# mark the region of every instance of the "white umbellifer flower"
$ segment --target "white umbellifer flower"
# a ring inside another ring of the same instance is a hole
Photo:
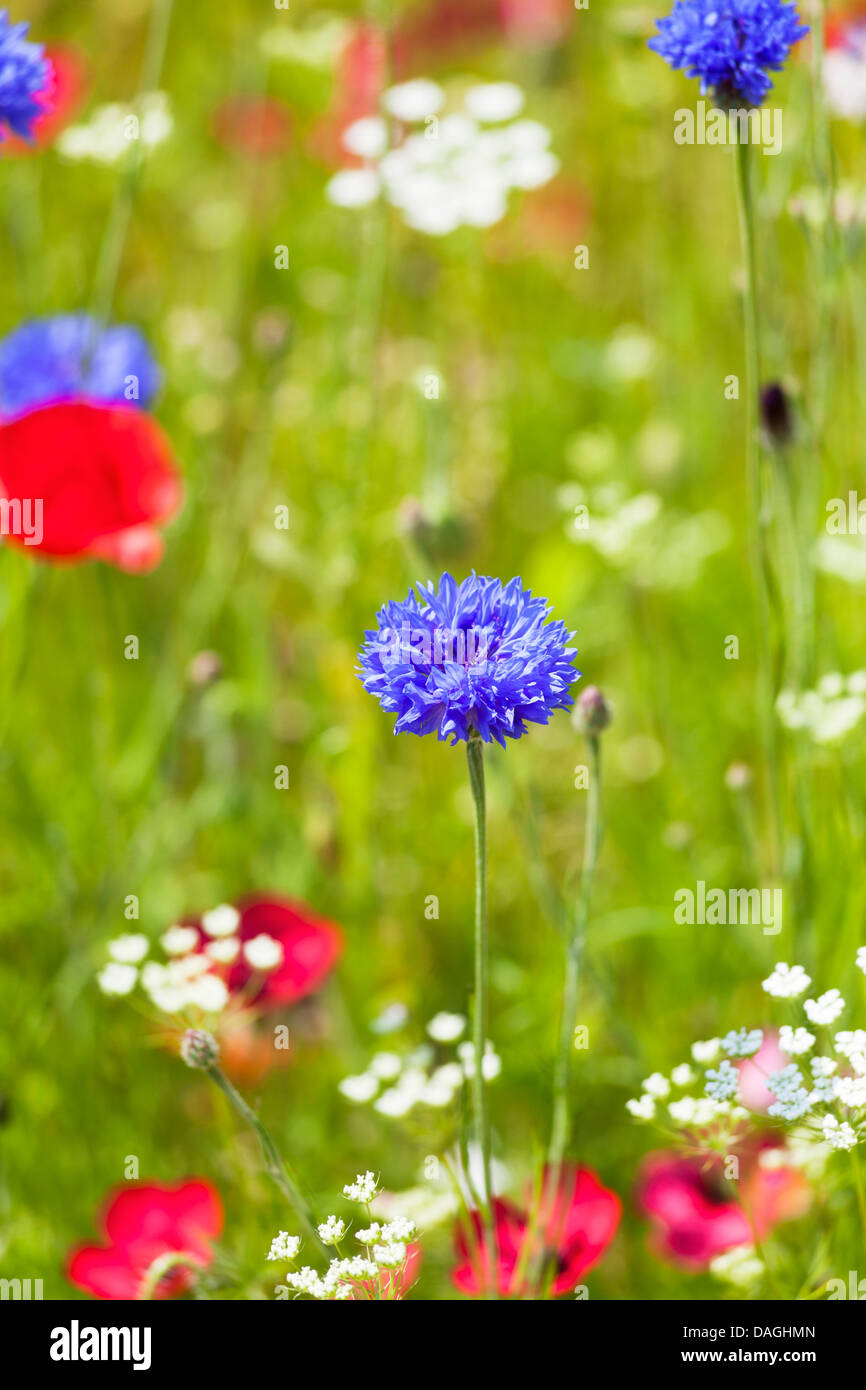
[[[463,1067],[457,1062],[445,1063],[433,1072],[430,1080],[437,1085],[448,1088],[453,1091],[458,1089],[462,1086],[464,1079]]]
[[[357,1174],[353,1183],[346,1184],[343,1188],[343,1194],[346,1199],[369,1205],[375,1196],[378,1188],[378,1180],[376,1176],[370,1169],[363,1174]]]
[[[668,1105],[668,1113],[678,1124],[692,1124],[697,1116],[699,1102],[694,1097],[684,1097],[679,1100],[672,1102]]]
[[[834,115],[843,119],[858,122],[866,119],[866,65],[862,37],[850,25],[844,32],[844,43],[824,54],[822,65],[822,75],[827,106]]]
[[[366,206],[376,199],[380,190],[380,180],[374,169],[343,169],[331,178],[326,187],[325,192],[327,199],[336,206],[346,208],[356,208]]]
[[[825,992],[816,1000],[810,999],[805,1001],[804,1008],[807,1016],[812,1023],[820,1025],[833,1023],[839,1016],[846,1006],[839,990],[834,988]]]
[[[826,1143],[833,1149],[849,1151],[855,1147],[858,1141],[856,1133],[849,1123],[845,1122],[840,1123],[836,1116],[831,1115],[825,1117],[822,1122],[823,1137]]]
[[[379,1088],[379,1083],[376,1078],[368,1074],[360,1074],[346,1077],[338,1085],[338,1091],[348,1099],[357,1103],[365,1103],[373,1099]]]
[[[405,1004],[396,1002],[388,1005],[370,1025],[371,1031],[379,1035],[383,1035],[397,1031],[405,1024],[409,1016],[409,1011]]]
[[[834,1097],[849,1109],[860,1109],[866,1106],[866,1076],[860,1075],[858,1076],[848,1076],[835,1078],[833,1085]]]
[[[395,1079],[400,1074],[402,1067],[402,1061],[398,1054],[391,1052],[382,1052],[374,1055],[369,1065],[368,1070],[370,1074],[383,1081]]]
[[[381,1227],[378,1222],[374,1222],[370,1227],[361,1229],[356,1232],[356,1238],[361,1244],[369,1245],[378,1240],[381,1232]]]
[[[244,944],[243,955],[248,964],[256,971],[269,972],[277,968],[283,961],[284,953],[282,944],[274,938],[265,933],[261,933]]]
[[[815,1036],[804,1027],[793,1028],[788,1025],[783,1025],[780,1029],[778,1042],[781,1050],[789,1056],[796,1056],[801,1055],[809,1051],[815,1043]]]
[[[413,1239],[416,1233],[416,1223],[412,1220],[405,1217],[398,1217],[385,1224],[381,1232],[382,1243],[407,1242]]]
[[[379,116],[368,116],[356,120],[343,130],[340,138],[343,145],[350,153],[363,158],[377,158],[384,154],[388,143],[388,132],[386,122]]]
[[[184,955],[195,950],[199,939],[197,931],[191,927],[177,925],[169,928],[160,938],[161,944],[168,955],[179,956]]]
[[[205,934],[212,938],[221,938],[235,935],[241,919],[241,915],[237,909],[228,904],[222,904],[202,915],[202,927]]]
[[[683,1063],[674,1068],[671,1074],[671,1080],[676,1086],[683,1087],[689,1085],[694,1079],[695,1074],[691,1066],[687,1063]]]
[[[492,123],[510,120],[517,116],[524,106],[524,95],[522,89],[514,83],[504,82],[483,83],[473,87],[465,95],[464,102],[466,109],[476,121]]]
[[[427,1033],[435,1042],[446,1043],[454,1042],[461,1037],[467,1025],[467,1020],[465,1016],[457,1013],[439,1012],[427,1024]]]
[[[856,957],[856,966],[866,975],[866,946],[863,946],[858,949]]]
[[[229,964],[236,960],[241,948],[241,943],[239,938],[232,936],[210,941],[205,948],[205,953],[210,960],[220,964]]]
[[[412,123],[419,123],[438,113],[445,101],[445,93],[439,85],[431,80],[422,78],[417,78],[393,86],[386,90],[383,97],[383,105],[390,115],[401,121]]]
[[[108,942],[107,947],[108,953],[112,960],[124,964],[138,964],[146,956],[149,946],[148,938],[142,934],[124,934]]]
[[[386,1244],[375,1244],[372,1251],[374,1259],[379,1266],[386,1268],[396,1268],[405,1261],[407,1252],[405,1243],[398,1242]]]
[[[714,1275],[736,1286],[745,1287],[755,1282],[764,1274],[764,1264],[757,1256],[753,1247],[749,1245],[741,1245],[725,1252],[711,1260],[709,1268]]]
[[[97,976],[97,982],[100,989],[105,995],[122,996],[129,994],[134,987],[138,978],[138,970],[134,965],[115,962],[110,962]]]
[[[325,194],[331,201],[350,208],[371,201],[381,189],[389,203],[400,210],[407,225],[428,235],[444,236],[463,226],[486,228],[498,223],[506,213],[509,190],[537,188],[557,173],[558,162],[549,150],[550,132],[537,121],[508,121],[522,104],[522,91],[509,83],[494,83],[472,88],[467,99],[477,109],[485,108],[484,119],[506,123],[483,129],[471,111],[453,112],[428,122],[426,130],[408,133],[395,147],[373,156],[372,132],[365,126],[359,133],[360,141],[372,162],[365,170],[343,170],[329,182]],[[426,120],[440,107],[445,97],[437,85],[420,80],[398,86],[385,95],[385,106],[401,119]]]
[[[659,1072],[655,1072],[642,1081],[641,1085],[644,1092],[654,1098],[664,1098],[669,1094],[670,1088],[670,1084],[667,1078]]]
[[[334,1215],[329,1215],[325,1222],[319,1224],[317,1229],[320,1239],[326,1244],[338,1244],[345,1234],[345,1222]]]
[[[145,148],[155,148],[171,134],[173,121],[167,95],[160,91],[143,94],[132,109],[115,103],[99,106],[92,114],[88,122],[67,127],[57,138],[56,147],[62,156],[70,160],[89,160],[107,165],[119,162],[137,141]]]
[[[501,1073],[502,1065],[501,1058],[494,1051],[490,1050],[485,1053],[482,1059],[482,1076],[485,1081],[491,1081],[496,1079]]]
[[[763,1042],[763,1032],[759,1029],[750,1030],[743,1028],[737,1030],[732,1030],[720,1040],[722,1049],[730,1056],[743,1058],[752,1056],[759,1051]]]
[[[866,1047],[866,1030],[857,1029],[855,1030],[843,1030],[835,1034],[834,1043],[834,1050],[842,1055],[850,1058],[852,1054],[862,1052]]]
[[[385,1091],[374,1103],[374,1107],[378,1112],[391,1118],[401,1118],[410,1112],[416,1103],[418,1098],[409,1092],[393,1087]]]
[[[655,1113],[655,1103],[651,1095],[645,1094],[639,1098],[629,1099],[626,1103],[626,1108],[631,1115],[638,1119],[649,1120],[653,1118]]]
[[[773,997],[784,998],[793,998],[798,996],[806,990],[811,983],[811,979],[800,965],[789,966],[782,962],[776,965],[772,973],[762,983],[762,989]]]
[[[717,1038],[703,1041],[696,1041],[692,1046],[691,1051],[693,1059],[700,1064],[705,1064],[713,1061],[717,1058],[720,1048],[720,1040]]]
[[[212,974],[205,974],[188,985],[187,995],[189,1002],[207,1013],[218,1013],[225,1007],[229,998],[228,988],[222,980]]]
[[[300,1237],[291,1235],[281,1230],[271,1243],[270,1249],[266,1257],[268,1261],[291,1261],[296,1258],[301,1244]]]

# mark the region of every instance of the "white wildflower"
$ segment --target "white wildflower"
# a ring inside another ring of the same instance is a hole
[[[129,994],[134,987],[138,978],[138,971],[134,965],[112,962],[105,966],[97,976],[97,982],[100,989],[104,994],[112,996],[123,996]]]
[[[811,999],[805,1000],[804,1009],[811,1023],[820,1025],[833,1023],[843,1011],[846,1005],[838,989],[834,988],[823,993],[817,1000]]]
[[[149,946],[148,938],[142,934],[124,934],[108,942],[107,947],[108,953],[113,961],[124,964],[138,964],[146,956]]]
[[[274,938],[265,933],[260,933],[244,944],[243,955],[248,964],[256,971],[269,972],[277,968],[283,961],[284,953],[282,944]]]
[[[235,935],[241,919],[239,911],[231,905],[222,904],[202,915],[202,927],[205,934],[210,937],[215,938],[227,937]]]
[[[800,965],[789,966],[783,962],[776,965],[770,976],[762,982],[762,989],[773,997],[784,998],[795,998],[805,991],[811,983],[811,979]]]

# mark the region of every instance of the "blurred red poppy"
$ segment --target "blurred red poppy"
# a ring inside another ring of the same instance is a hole
[[[164,544],[156,526],[174,514],[182,501],[182,487],[169,443],[157,424],[142,411],[124,406],[99,406],[82,402],[48,405],[0,425],[0,493],[4,539],[44,558],[73,561],[96,557],[134,574],[152,569],[161,559]],[[16,516],[30,515],[29,535],[14,524]]]
[[[79,1247],[70,1255],[67,1274],[72,1283],[103,1300],[132,1300],[140,1297],[145,1278],[155,1260],[180,1256],[186,1262],[169,1267],[153,1291],[153,1297],[163,1299],[184,1292],[197,1276],[189,1264],[203,1269],[213,1261],[211,1241],[219,1235],[223,1225],[222,1205],[217,1191],[205,1180],[195,1179],[172,1186],[146,1182],[117,1190],[108,1200],[101,1222],[106,1244]]]
[[[752,1244],[756,1237],[762,1240],[775,1225],[801,1214],[808,1201],[808,1185],[800,1172],[786,1166],[762,1167],[758,1160],[759,1150],[742,1156],[742,1173],[737,1185],[741,1200],[733,1200],[732,1185],[723,1181],[723,1160],[716,1156],[690,1156],[671,1151],[651,1155],[642,1166],[637,1195],[638,1204],[653,1221],[651,1244],[656,1252],[682,1266],[696,1271],[706,1269],[716,1256],[739,1245]]]
[[[348,167],[364,162],[345,150],[341,142],[342,132],[355,121],[378,112],[380,98],[387,81],[387,47],[384,33],[378,26],[365,22],[355,22],[349,26],[347,41],[341,50],[336,69],[333,101],[329,112],[314,130],[310,141],[313,154],[328,164]]]
[[[244,95],[233,95],[219,105],[213,114],[213,127],[216,138],[223,146],[252,157],[266,158],[276,156],[285,149],[289,141],[292,127],[291,116],[286,106],[275,98]]]
[[[264,973],[252,970],[241,952],[228,970],[226,982],[232,996],[244,995],[244,1007],[260,1012],[270,1012],[294,1003],[319,989],[341,955],[343,946],[342,932],[334,923],[318,917],[305,905],[276,897],[254,897],[239,904],[240,920],[236,933],[242,944],[263,934],[276,940],[282,946],[282,961],[274,970]],[[200,918],[190,923],[199,929],[203,945],[207,940]]]
[[[565,1163],[554,1186],[550,1170],[545,1168],[542,1193],[537,1212],[523,1211],[505,1199],[494,1199],[493,1212],[497,1244],[497,1280],[500,1296],[524,1297],[532,1294],[533,1267],[538,1270],[542,1287],[549,1281],[550,1292],[555,1296],[573,1290],[583,1275],[597,1263],[614,1236],[621,1214],[621,1202],[615,1193],[605,1188],[592,1170]],[[471,1230],[459,1221],[455,1235],[455,1246],[460,1263],[452,1272],[452,1281],[461,1292],[477,1296],[491,1288],[492,1280],[489,1255],[480,1212],[470,1212]]]
[[[37,97],[45,112],[35,120],[32,127],[33,141],[29,142],[14,136],[4,140],[3,151],[5,157],[28,154],[51,145],[59,134],[72,120],[82,106],[88,85],[85,65],[77,51],[70,47],[46,45],[44,55],[51,68],[49,83]]]

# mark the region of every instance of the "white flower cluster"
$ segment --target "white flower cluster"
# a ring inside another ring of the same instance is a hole
[[[167,95],[159,90],[142,95],[135,109],[112,103],[96,108],[87,122],[69,126],[58,137],[56,146],[60,154],[70,161],[87,160],[107,165],[117,164],[138,140],[145,149],[153,148],[164,142],[172,132],[174,123]]]
[[[475,1066],[474,1046],[470,1041],[457,1042],[468,1024],[464,1015],[440,1012],[429,1021],[426,1030],[430,1038],[443,1047],[457,1043],[454,1060],[437,1061],[437,1049],[429,1043],[424,1043],[403,1055],[395,1051],[381,1051],[373,1056],[364,1072],[346,1077],[339,1083],[339,1091],[347,1099],[358,1104],[372,1103],[378,1112],[392,1118],[403,1118],[419,1105],[441,1110],[449,1108],[459,1095],[465,1081],[473,1077]],[[501,1072],[501,1060],[488,1040],[482,1062],[482,1073],[487,1082],[494,1080]]]
[[[323,1275],[308,1265],[286,1273],[286,1286],[297,1294],[304,1294],[317,1300],[340,1301],[357,1298],[391,1300],[401,1297],[403,1291],[397,1273],[406,1265],[409,1244],[416,1236],[415,1222],[402,1216],[388,1222],[372,1221],[369,1226],[356,1232],[356,1239],[364,1248],[364,1254],[345,1256],[340,1252],[340,1244],[347,1235],[346,1221],[332,1214],[317,1227],[322,1244],[335,1246],[337,1254]],[[377,1179],[370,1170],[342,1188],[346,1197],[365,1206],[367,1210],[377,1190]],[[301,1245],[300,1237],[281,1231],[272,1241],[267,1260],[283,1260],[291,1266],[297,1258]]]
[[[234,907],[223,904],[202,916],[202,930],[207,940],[203,943],[197,928],[174,924],[159,938],[166,960],[145,960],[152,944],[144,934],[126,934],[108,942],[109,963],[98,973],[97,980],[103,994],[117,996],[129,995],[138,983],[152,1003],[163,1013],[178,1014],[191,1009],[206,1014],[219,1014],[229,1001],[229,992],[225,977],[227,968],[241,956],[253,971],[264,973],[277,968],[284,958],[281,943],[263,933],[243,943],[236,934],[241,916]]]
[[[866,670],[858,670],[846,676],[839,673],[830,673],[820,679],[815,689],[799,692],[783,689],[777,697],[776,706],[777,715],[784,727],[792,731],[805,730],[814,742],[821,745],[831,745],[840,742],[860,721],[866,711]]]
[[[441,115],[447,96],[439,84],[422,78],[389,88],[382,99],[386,115],[362,118],[346,128],[341,139],[348,152],[365,160],[365,167],[339,171],[326,186],[326,197],[340,207],[361,207],[381,195],[401,212],[407,225],[428,235],[443,236],[463,226],[487,228],[504,218],[510,190],[539,188],[558,173],[559,162],[549,149],[550,131],[536,120],[516,119],[523,107],[523,91],[512,83],[500,82],[477,85],[466,92],[462,109]],[[419,126],[389,148],[391,132],[389,118],[401,124]]]
[[[807,1073],[794,1061],[765,1076],[766,1088],[774,1098],[766,1113],[833,1149],[850,1150],[866,1136],[866,1028],[837,1030],[830,1045],[831,1052],[811,1056]],[[682,1128],[702,1131],[706,1143],[730,1133],[749,1113],[739,1101],[739,1071],[730,1059],[753,1057],[764,1043],[761,1030],[738,1029],[721,1038],[694,1043],[692,1058],[707,1068],[703,1077],[703,1095],[686,1095],[670,1100],[672,1086],[687,1087],[696,1079],[689,1063],[675,1068],[670,1079],[655,1072],[642,1083],[642,1095],[625,1103],[633,1118],[649,1121],[661,1118],[657,1111],[664,1101],[666,1117]],[[806,992],[812,981],[801,966],[781,962],[762,983],[764,991],[775,998],[792,999]],[[813,1029],[832,1027],[847,1006],[838,989],[833,988],[803,1002],[804,1012]],[[817,1045],[817,1034],[804,1026],[783,1025],[778,1034],[778,1048],[789,1057],[805,1057]],[[858,949],[857,966],[866,974],[866,947]],[[727,1054],[713,1067],[721,1052]]]

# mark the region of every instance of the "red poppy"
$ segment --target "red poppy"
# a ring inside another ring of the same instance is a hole
[[[44,111],[32,124],[32,142],[12,136],[5,140],[3,147],[4,157],[26,154],[51,145],[59,134],[71,121],[82,105],[87,87],[86,67],[76,50],[65,46],[45,46],[44,57],[50,66],[49,82],[37,98]]]
[[[742,1155],[742,1174],[737,1188],[742,1200],[733,1200],[730,1184],[723,1181],[723,1159],[715,1157],[684,1156],[671,1151],[652,1155],[644,1163],[638,1187],[638,1203],[653,1221],[652,1245],[657,1253],[695,1271],[705,1269],[716,1256],[737,1246],[763,1239],[776,1224],[801,1214],[808,1200],[808,1187],[800,1172],[785,1166],[766,1168],[758,1163],[759,1150]]]
[[[197,1178],[171,1187],[156,1183],[143,1183],[118,1189],[108,1200],[101,1223],[106,1240],[104,1245],[81,1246],[71,1254],[68,1264],[68,1279],[100,1299],[129,1300],[140,1298],[144,1281],[154,1261],[164,1256],[178,1255],[202,1270],[213,1261],[211,1241],[219,1235],[224,1221],[219,1195],[209,1183]],[[153,1292],[153,1297],[163,1299],[185,1291],[197,1277],[188,1264],[179,1264],[168,1270]]]
[[[335,80],[334,97],[330,112],[316,127],[311,142],[314,154],[328,164],[349,166],[363,162],[345,150],[341,142],[342,132],[355,121],[378,112],[380,98],[387,81],[387,47],[384,33],[378,26],[364,22],[355,22],[349,28],[349,37],[338,58]]]
[[[592,1170],[567,1163],[561,1169],[558,1182],[552,1186],[550,1170],[545,1169],[542,1195],[536,1211],[523,1211],[505,1199],[494,1199],[493,1214],[496,1233],[499,1294],[504,1297],[525,1297],[531,1295],[533,1270],[540,1270],[540,1280],[554,1296],[571,1291],[600,1258],[614,1236],[621,1213],[621,1202],[615,1193],[605,1188]],[[471,1212],[471,1231],[458,1222],[454,1243],[460,1262],[452,1272],[452,1281],[461,1292],[477,1296],[491,1286],[490,1259],[480,1212]]]
[[[228,971],[226,982],[232,996],[245,995],[244,1003],[260,1012],[269,1012],[294,1003],[317,990],[338,960],[343,946],[342,932],[334,923],[318,917],[305,905],[275,897],[256,897],[239,904],[240,921],[236,934],[242,943],[263,934],[277,940],[283,948],[282,962],[273,970],[261,975],[252,969],[241,952]],[[208,940],[198,919],[191,924],[199,928],[203,945]]]
[[[5,510],[12,517],[16,501],[22,514],[41,513],[41,536],[31,527],[28,535],[9,523],[4,528],[5,538],[43,557],[71,561],[97,557],[135,574],[152,569],[162,557],[163,542],[156,528],[177,510],[182,500],[182,488],[169,443],[155,422],[140,409],[73,402],[46,406],[0,425],[0,496],[10,504]]]
[[[274,98],[245,95],[234,95],[221,103],[213,114],[213,127],[216,138],[223,146],[249,156],[264,158],[275,156],[284,150],[289,140],[291,131],[291,117],[285,105]]]

